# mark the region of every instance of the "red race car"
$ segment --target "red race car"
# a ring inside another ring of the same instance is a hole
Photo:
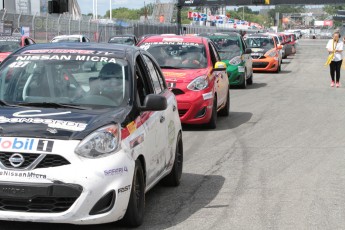
[[[180,118],[182,123],[187,124],[206,124],[210,128],[216,128],[217,112],[221,115],[228,116],[230,105],[229,83],[226,71],[226,64],[220,61],[221,60],[212,41],[207,38],[199,37],[171,35],[160,35],[145,38],[137,45],[153,55],[161,67],[168,86],[176,96]]]
[[[0,36],[0,62],[4,62],[2,61],[13,52],[18,49],[22,47],[30,45],[35,44],[35,41],[29,37],[25,36]]]

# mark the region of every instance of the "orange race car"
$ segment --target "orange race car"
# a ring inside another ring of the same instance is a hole
[[[280,53],[282,46],[278,44],[278,43],[271,35],[263,34],[251,34],[249,35],[245,35],[244,39],[247,45],[247,47],[253,49],[251,54],[253,61],[253,71],[274,72],[279,73],[281,70],[282,56]]]

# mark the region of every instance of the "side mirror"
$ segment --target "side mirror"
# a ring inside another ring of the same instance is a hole
[[[214,71],[222,71],[226,70],[227,66],[224,62],[216,62],[215,66],[214,67]]]
[[[283,49],[283,46],[282,45],[278,45],[277,48],[279,50]]]
[[[251,54],[252,53],[252,49],[248,48],[245,49],[245,54]]]
[[[141,108],[140,106],[141,111],[161,111],[166,109],[167,107],[167,101],[165,97],[161,95],[151,94],[150,94],[145,97],[144,104]]]

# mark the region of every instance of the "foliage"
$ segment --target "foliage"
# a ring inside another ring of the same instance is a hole
[[[285,13],[289,14],[294,13],[304,13],[306,10],[304,5],[299,5],[295,6],[291,5],[278,5],[274,8],[269,10],[268,13],[269,17],[271,18],[275,18],[276,13],[279,12],[281,14]]]
[[[336,14],[337,12],[337,10],[345,10],[345,5],[325,5],[323,8],[323,9],[327,14],[332,15]]]

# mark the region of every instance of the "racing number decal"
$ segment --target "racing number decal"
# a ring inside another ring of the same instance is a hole
[[[43,140],[39,140],[37,148],[37,151],[50,152],[52,152],[53,147],[54,143],[53,141]]]

